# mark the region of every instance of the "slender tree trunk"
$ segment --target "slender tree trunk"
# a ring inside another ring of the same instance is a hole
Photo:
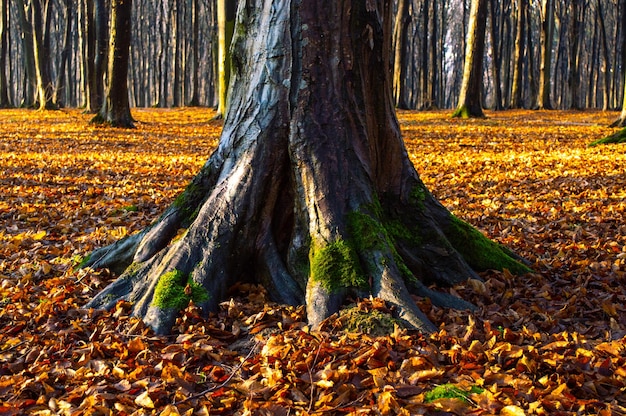
[[[550,94],[552,51],[552,45],[554,34],[554,0],[542,0],[542,16],[540,36],[540,46],[541,54],[538,105],[539,109],[552,109]]]
[[[609,109],[611,105],[610,91],[612,90],[611,85],[611,81],[612,79],[610,75],[612,71],[611,64],[609,57],[609,49],[607,29],[605,23],[605,15],[601,0],[597,0],[597,21],[599,22],[600,30],[602,57],[602,64],[601,68],[603,83],[604,81],[602,94],[603,98],[602,103],[603,112]]]
[[[509,252],[489,241],[473,228],[452,216],[424,187],[405,150],[393,105],[390,74],[392,32],[390,2],[351,0],[324,2],[289,0],[265,0],[239,7],[238,29],[233,40],[233,87],[220,144],[195,179],[153,226],[114,245],[92,253],[87,265],[121,269],[135,262],[122,276],[92,300],[87,307],[112,307],[118,299],[133,299],[133,312],[159,333],[167,333],[175,322],[177,312],[193,300],[206,313],[217,308],[232,284],[246,279],[265,284],[276,301],[293,304],[306,303],[309,322],[315,326],[340,308],[347,296],[372,296],[384,299],[407,326],[429,332],[436,329],[411,299],[410,292],[428,296],[434,303],[451,307],[471,307],[467,302],[425,287],[423,281],[450,284],[476,275],[471,268],[505,267],[513,271],[527,271]],[[187,229],[180,239],[174,239],[181,226]]]
[[[496,0],[489,0],[489,7],[491,19],[491,28],[492,56],[491,65],[494,88],[494,110],[503,110],[502,98],[501,79],[500,75],[501,65],[500,45],[501,40],[498,35],[498,20],[496,17],[495,6]]]
[[[111,25],[109,45],[108,70],[107,76],[108,84],[105,98],[101,111],[94,117],[93,122],[100,123],[105,123],[115,127],[133,127],[133,121],[130,111],[128,89],[129,52],[131,41],[131,24],[132,0],[113,0],[111,6]]]
[[[457,108],[453,114],[453,117],[485,117],[482,108],[481,96],[483,72],[483,59],[485,43],[487,0],[472,0],[465,55],[464,72],[459,101]]]
[[[33,28],[31,22],[28,17],[30,14],[30,6],[27,7],[23,0],[16,0],[18,16],[21,28],[23,53],[22,54],[25,78],[24,81],[24,95],[21,103],[21,107],[33,107],[37,99],[37,89],[36,91],[37,80],[35,64],[34,39]]]
[[[198,86],[199,65],[198,49],[200,47],[198,42],[199,34],[199,23],[197,15],[198,13],[198,0],[192,0],[191,3],[192,8],[191,13],[192,24],[191,25],[191,40],[190,44],[192,56],[192,62],[193,70],[190,77],[191,89],[191,97],[188,103],[189,106],[195,106],[199,105],[199,84]]]
[[[94,68],[91,79],[93,96],[91,97],[93,111],[98,111],[104,103],[105,97],[105,91],[104,78],[107,68],[107,56],[110,52],[108,49],[110,46],[107,38],[109,33],[107,21],[108,15],[108,11],[104,0],[87,0],[94,1],[94,7],[93,11],[94,15],[95,43]]]
[[[218,103],[217,118],[223,117],[226,113],[228,106],[228,91],[230,80],[231,64],[230,47],[234,31],[235,17],[237,6],[237,0],[217,0],[217,7],[218,35]]]
[[[10,103],[8,93],[8,88],[6,72],[8,65],[7,57],[9,45],[8,42],[8,0],[0,0],[0,108],[6,108],[10,107]]]
[[[72,82],[70,73],[69,75],[66,70],[71,49],[71,23],[73,19],[73,0],[63,0],[63,4],[65,13],[65,28],[63,41],[63,45],[59,67],[57,75],[57,79],[53,100],[54,105],[58,107],[64,107],[66,102],[65,97],[69,98],[66,89],[66,78]]]
[[[406,87],[405,85],[406,79],[408,52],[407,44],[408,36],[408,28],[411,21],[411,16],[409,13],[409,0],[399,0],[394,26],[394,55],[393,78],[393,88],[396,107],[402,109],[408,109],[409,107],[405,93]]]
[[[581,47],[582,20],[579,16],[583,13],[581,0],[571,0],[570,5],[570,11],[569,15],[570,19],[570,66],[569,70],[570,76],[570,80],[571,108],[576,109],[581,109],[581,73],[580,69]]]
[[[526,23],[525,19],[527,6],[527,0],[517,0],[517,8],[516,35],[514,53],[514,64],[513,81],[511,93],[511,101],[508,108],[519,108],[523,107],[522,96],[522,72],[523,56],[525,48],[524,44],[526,33]]]

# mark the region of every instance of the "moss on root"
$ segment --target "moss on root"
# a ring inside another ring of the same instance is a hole
[[[451,244],[463,257],[468,264],[477,271],[482,271],[490,269],[501,270],[508,269],[511,273],[521,274],[532,271],[527,267],[513,258],[513,254],[506,248],[490,240],[475,228],[451,214],[449,224],[445,230],[445,234]]]
[[[348,227],[351,234],[355,240],[357,250],[361,252],[365,250],[383,250],[387,249],[391,250],[395,263],[402,276],[405,281],[414,282],[416,278],[406,265],[404,261],[395,248],[395,240],[402,239],[416,245],[419,245],[420,239],[418,235],[412,232],[399,221],[393,220],[382,222],[365,213],[359,212],[354,212],[349,214],[348,219]]]
[[[603,144],[607,144],[626,143],[626,128],[624,128],[611,135],[595,141],[588,145],[591,147]]]
[[[188,305],[190,300],[198,303],[209,300],[209,293],[200,285],[192,280],[189,276],[178,270],[174,270],[160,276],[154,294],[152,305],[164,309],[183,309]]]
[[[359,261],[358,255],[353,242],[341,239],[323,246],[318,246],[312,245],[309,253],[310,267],[310,278],[321,283],[323,287],[333,294],[343,288],[354,287],[363,289],[368,287],[368,283],[365,277]]]

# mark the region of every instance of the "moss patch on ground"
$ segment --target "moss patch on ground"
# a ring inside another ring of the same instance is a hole
[[[209,299],[209,294],[202,286],[192,280],[189,276],[178,270],[174,270],[160,276],[159,280],[155,289],[152,305],[164,309],[182,309],[186,307],[192,299],[196,303],[200,303]]]
[[[344,330],[350,332],[360,332],[368,334],[372,336],[385,336],[394,332],[396,326],[402,326],[400,321],[388,314],[376,309],[367,311],[362,310],[357,306],[340,310],[340,321],[342,322]]]
[[[450,215],[450,222],[444,232],[450,243],[463,257],[471,267],[478,271],[482,271],[490,269],[501,270],[508,269],[511,273],[522,274],[532,271],[528,267],[519,262],[512,257],[512,253],[504,247],[494,242],[486,237],[480,232],[469,224],[461,220],[454,215]]]
[[[445,384],[436,387],[433,389],[425,393],[424,400],[427,404],[436,400],[445,398],[450,399],[459,399],[465,402],[468,402],[469,395],[474,394],[480,394],[485,390],[476,386],[472,386],[468,392],[452,384]]]

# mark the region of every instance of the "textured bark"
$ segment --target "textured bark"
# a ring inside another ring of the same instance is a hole
[[[522,69],[524,50],[525,48],[524,43],[526,35],[526,18],[527,0],[517,0],[517,7],[516,35],[514,53],[514,66],[513,79],[510,108],[523,108],[522,97]]]
[[[228,89],[230,81],[231,71],[231,63],[230,48],[234,31],[234,26],[237,4],[237,0],[218,0],[217,5],[218,37],[218,106],[217,117],[223,117],[227,110],[228,104]]]
[[[131,20],[132,0],[113,0],[111,6],[111,25],[109,45],[108,70],[107,78],[108,82],[106,97],[100,111],[92,121],[98,123],[104,123],[118,127],[133,127],[133,121],[130,110],[128,91],[128,82],[129,52],[131,40]]]
[[[541,54],[539,87],[538,100],[538,107],[541,109],[553,109],[550,98],[551,72],[552,50],[552,46],[554,34],[554,0],[542,0],[542,17],[540,35]]]
[[[395,17],[393,42],[394,46],[393,85],[395,104],[397,108],[404,109],[409,108],[405,87],[408,55],[407,40],[408,27],[411,21],[411,16],[409,12],[409,0],[399,0],[398,5],[398,9]]]
[[[8,17],[8,0],[0,0],[0,108],[5,108],[10,107],[10,104],[8,94],[8,89],[6,71],[8,61],[7,60],[7,56],[9,51],[8,38],[8,29],[7,25]]]
[[[208,313],[222,301],[229,287],[237,282],[254,280],[263,284],[276,301],[292,304],[306,303],[309,322],[314,326],[339,309],[346,296],[376,296],[389,302],[406,325],[427,332],[436,329],[412,301],[410,293],[428,296],[439,305],[470,308],[469,303],[427,288],[424,283],[452,284],[476,275],[472,268],[508,268],[514,271],[528,270],[514,256],[454,217],[425,189],[404,147],[394,109],[390,85],[391,23],[390,3],[379,1],[346,0],[326,3],[291,0],[253,0],[240,7],[233,44],[232,96],[219,146],[193,181],[154,225],[140,233],[93,253],[86,265],[124,270],[121,277],[93,299],[88,306],[110,308],[120,298],[133,302],[133,313],[142,317],[158,333],[168,333],[186,298],[182,291]],[[164,276],[174,277],[181,302],[163,301]],[[204,296],[190,294],[199,286]]]
[[[472,0],[465,55],[464,70],[463,80],[457,108],[453,114],[453,117],[484,117],[481,95],[483,76],[483,59],[485,43],[487,0]]]

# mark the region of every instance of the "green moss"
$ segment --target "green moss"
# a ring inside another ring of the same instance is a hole
[[[360,252],[366,250],[379,250],[384,248],[385,243],[389,243],[389,239],[387,231],[380,221],[376,220],[372,216],[359,212],[353,212],[348,215],[348,229],[355,242],[357,250]]]
[[[182,222],[183,228],[187,228],[195,219],[199,212],[199,207],[197,203],[195,203],[199,198],[199,193],[201,192],[201,188],[192,181],[178,197],[173,202],[173,206],[179,208],[180,211],[184,219]]]
[[[75,263],[74,270],[79,270],[85,267],[89,262],[91,258],[92,253],[90,253],[82,259],[79,255],[72,258],[73,262]]]
[[[385,336],[394,332],[396,326],[402,326],[401,322],[390,315],[376,309],[368,311],[364,311],[355,306],[355,307],[345,309],[340,312],[340,319],[343,325],[343,329],[350,332],[359,332],[366,333],[373,336]]]
[[[452,399],[459,399],[468,402],[468,398],[470,394],[480,394],[485,390],[477,386],[472,386],[470,390],[466,391],[459,388],[452,384],[445,384],[436,387],[433,389],[425,393],[424,400],[427,404],[436,400],[445,398]]]
[[[445,231],[446,236],[454,248],[460,253],[470,266],[476,270],[481,271],[490,269],[501,270],[508,269],[511,273],[522,274],[531,271],[528,267],[517,261],[512,257],[512,253],[504,247],[490,240],[475,228],[451,214],[449,224]]]
[[[128,205],[130,206],[123,207],[123,210],[127,212],[136,212],[138,211],[138,207],[135,205]]]
[[[626,143],[626,128],[624,128],[611,135],[595,141],[588,146],[592,147],[602,144],[607,144]]]
[[[353,212],[348,215],[348,228],[355,241],[357,250],[360,252],[366,250],[384,250],[388,247],[392,252],[393,258],[403,278],[407,282],[415,283],[418,281],[413,274],[408,268],[401,257],[397,252],[395,248],[395,240],[402,239],[418,246],[420,240],[418,234],[412,232],[399,221],[393,220],[382,223],[369,215],[359,212]]]
[[[363,288],[368,288],[367,280],[364,276],[355,247],[351,242],[343,240],[338,240],[325,246],[319,247],[312,245],[309,253],[310,271],[310,279],[321,282],[323,287],[332,293],[337,291],[342,288],[352,287]]]
[[[159,280],[155,289],[152,305],[164,309],[182,309],[186,307],[191,299],[196,303],[200,303],[209,299],[209,294],[202,286],[191,280],[189,276],[178,270],[174,270],[160,276]],[[188,294],[185,293],[185,287],[188,287]]]

